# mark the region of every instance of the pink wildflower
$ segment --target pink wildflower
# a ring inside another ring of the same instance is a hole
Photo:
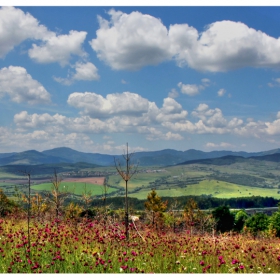
[[[203,266],[205,265],[205,263],[202,259],[202,261],[200,261],[200,265]]]

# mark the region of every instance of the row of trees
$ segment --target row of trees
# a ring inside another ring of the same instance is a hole
[[[140,218],[144,223],[149,224],[156,229],[169,228],[175,232],[179,230],[187,229],[192,234],[209,232],[214,231],[222,233],[231,231],[240,233],[245,232],[249,232],[256,236],[261,233],[268,234],[280,237],[280,202],[278,211],[269,216],[263,213],[256,213],[250,216],[244,210],[230,211],[229,207],[224,205],[218,207],[213,210],[201,210],[198,206],[197,202],[192,198],[188,199],[182,212],[178,208],[176,201],[169,205],[167,201],[163,201],[158,195],[154,189],[148,194],[147,199],[144,203],[145,211],[137,211]],[[55,217],[57,221],[64,218],[71,219],[79,219],[79,217],[96,218],[102,213],[104,219],[106,214],[121,220],[126,218],[124,209],[113,210],[110,205],[103,207],[91,207],[90,203],[92,199],[91,193],[85,191],[79,204],[72,201],[66,204],[64,202],[67,197],[67,191],[60,191],[59,186],[60,182],[56,173],[53,182],[53,187],[50,193],[45,197],[37,194],[28,199],[27,195],[22,195],[22,202],[9,199],[0,188],[0,216],[4,216],[9,212],[25,213],[28,218],[29,214],[28,227],[30,218],[41,220],[45,219],[48,214],[51,219]],[[135,211],[131,206],[129,209],[129,215],[134,215]]]
[[[218,207],[211,211],[204,211],[200,210],[196,201],[191,198],[187,202],[183,212],[181,213],[177,210],[176,203],[170,206],[168,211],[166,211],[167,207],[167,201],[163,202],[154,189],[148,196],[145,204],[145,208],[152,213],[150,220],[153,226],[155,223],[160,224],[164,223],[167,224],[172,225],[174,230],[179,226],[183,224],[189,229],[191,233],[194,231],[202,233],[212,230],[222,233],[231,231],[240,233],[245,232],[250,232],[255,236],[259,234],[267,234],[280,237],[280,202],[278,205],[278,211],[274,212],[270,217],[264,213],[256,213],[250,216],[243,210],[230,211],[229,207],[224,205]]]

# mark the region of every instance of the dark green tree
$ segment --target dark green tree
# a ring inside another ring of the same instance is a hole
[[[221,207],[217,207],[214,211],[213,209],[212,214],[216,222],[216,230],[221,232],[222,233],[233,230],[234,224],[234,218],[235,220],[234,214],[230,212],[230,210],[228,206],[219,206]]]
[[[274,236],[280,237],[280,202],[278,205],[278,210],[274,213],[272,215],[269,220],[269,229],[276,235]]]
[[[6,216],[7,213],[11,213],[14,207],[15,209],[16,205],[16,204],[6,196],[2,189],[0,189],[0,217],[2,216]]]
[[[269,218],[266,214],[262,213],[257,213],[255,214],[246,220],[245,225],[247,229],[255,235],[259,232],[264,231],[268,229],[269,222]]]

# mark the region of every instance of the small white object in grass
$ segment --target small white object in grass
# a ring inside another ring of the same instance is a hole
[[[130,216],[130,218],[133,222],[138,221],[139,221],[139,217],[135,216]]]

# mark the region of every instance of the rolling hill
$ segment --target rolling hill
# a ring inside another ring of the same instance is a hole
[[[82,162],[104,166],[114,166],[114,158],[121,161],[123,159],[122,155],[116,155],[116,156],[105,154],[80,152],[66,147],[61,147],[40,152],[32,150],[16,153],[0,153],[0,166],[9,165],[20,165],[24,164],[31,165],[45,164],[66,163],[73,163]],[[241,157],[245,158],[256,157],[260,157],[259,160],[277,160],[277,153],[280,153],[280,149],[277,149],[269,151],[254,153],[241,152],[223,151],[219,151],[205,152],[192,149],[185,151],[179,151],[171,149],[164,149],[166,150],[143,152],[136,152],[132,154],[132,163],[139,163],[140,166],[170,166],[180,164],[192,161],[203,160],[206,164],[208,159],[227,157],[224,161],[237,160],[229,157]]]
[[[276,162],[280,162],[280,153],[275,153],[277,154],[272,154],[260,156],[255,156],[244,158],[246,157],[239,156],[235,156],[229,155],[217,158],[195,160],[192,160],[188,161],[177,164],[178,165],[199,164],[216,165],[231,165],[229,164],[248,162],[251,160],[264,161]]]

